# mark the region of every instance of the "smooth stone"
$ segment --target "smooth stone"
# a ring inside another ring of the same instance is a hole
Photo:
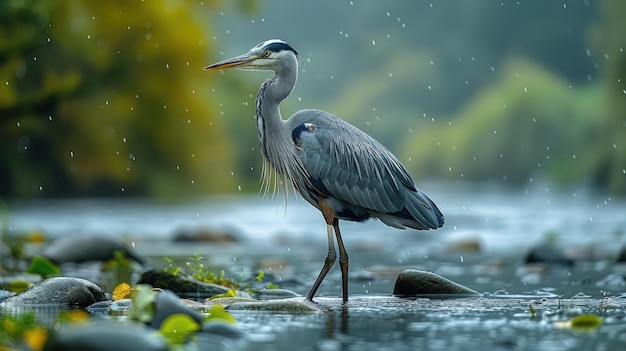
[[[201,331],[202,332],[220,336],[232,339],[236,339],[240,338],[244,336],[243,332],[234,325],[234,324],[223,321],[217,320],[210,320],[202,324]]]
[[[474,296],[480,296],[480,294],[474,290],[459,284],[434,273],[430,272],[412,269],[406,269],[398,275],[394,288],[393,295],[398,296],[421,296],[426,295],[430,296],[435,295],[457,295],[465,297]]]
[[[223,298],[207,299],[205,300],[202,306],[203,308],[208,310],[211,307],[215,305],[220,305],[226,308],[234,303],[243,302],[259,302],[259,300],[254,299],[246,297],[221,297]]]
[[[107,237],[91,235],[89,236],[63,237],[55,240],[46,246],[41,255],[58,264],[70,262],[79,263],[94,261],[106,261],[115,257],[115,252],[120,251],[128,258],[142,264],[144,263],[144,259],[134,253],[130,248],[117,241]]]
[[[306,303],[300,299],[284,299],[282,300],[272,300],[245,302],[235,302],[228,305],[225,309],[230,310],[237,310],[258,311],[290,313],[294,314],[313,313],[321,313],[322,310],[310,304]]]
[[[149,325],[155,329],[159,329],[164,320],[168,317],[174,314],[184,314],[189,316],[200,325],[201,325],[204,319],[204,315],[198,311],[182,303],[180,297],[170,291],[165,291],[158,293],[154,302],[154,316]]]
[[[126,312],[130,310],[132,308],[133,300],[131,299],[120,299],[122,300],[112,301],[109,307],[110,311],[122,312]]]
[[[0,303],[4,301],[4,300],[8,298],[17,295],[13,292],[8,290],[0,289]]]
[[[197,299],[210,297],[228,292],[230,289],[220,285],[202,282],[194,279],[185,275],[181,274],[175,276],[167,272],[156,270],[148,270],[141,275],[137,284],[147,284],[153,287],[171,291],[180,296],[187,298],[193,298]]]
[[[86,307],[86,311],[90,313],[97,314],[103,314],[107,313],[110,309],[111,306],[114,301],[106,300],[108,301],[102,301],[94,303]]]
[[[526,256],[524,262],[527,264],[536,264],[536,263],[552,265],[560,265],[573,266],[574,261],[566,256],[564,252],[557,248],[553,246],[543,244],[535,247],[530,250]]]
[[[293,291],[285,289],[260,289],[252,294],[255,299],[262,300],[272,300],[299,297],[300,295]]]
[[[617,258],[616,263],[626,263],[626,247],[623,247],[620,252]]]
[[[138,323],[132,323],[128,322],[122,323],[116,321],[101,320],[85,325],[69,325],[56,331],[43,348],[43,351],[99,351],[122,350],[165,351],[169,349],[166,340],[152,329]]]
[[[222,243],[226,244],[231,243],[235,243],[239,242],[239,238],[234,235],[229,233],[220,232],[207,228],[202,227],[194,229],[181,229],[174,233],[172,240],[178,242],[199,242]]]
[[[105,294],[99,286],[85,279],[68,277],[56,277],[44,280],[32,286],[27,290],[15,296],[7,298],[1,305],[13,306],[28,305],[55,304],[73,306],[84,308],[97,302],[107,300]]]

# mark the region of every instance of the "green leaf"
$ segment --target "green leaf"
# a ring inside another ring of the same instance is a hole
[[[188,315],[180,313],[169,315],[160,326],[159,332],[167,338],[170,344],[181,344],[185,343],[188,337],[200,329],[200,325],[192,318]]]
[[[46,258],[41,256],[36,256],[32,258],[30,266],[26,272],[31,273],[37,274],[41,275],[44,279],[52,276],[56,276],[60,275],[61,271],[58,265],[57,265]]]
[[[214,320],[220,320],[233,324],[237,323],[236,322],[235,318],[229,313],[225,311],[223,306],[221,305],[213,305],[208,312],[209,314],[205,319],[205,321]]]
[[[29,288],[32,284],[29,282],[25,280],[16,280],[9,282],[8,290],[9,288],[9,290],[18,294],[24,291]]]
[[[152,287],[148,285],[140,284],[131,290],[130,297],[133,301],[132,307],[129,313],[129,318],[135,320],[140,321],[145,323],[150,322],[153,318],[154,314],[154,310],[153,303],[155,301],[156,297],[155,293],[152,291]]]
[[[253,279],[259,282],[262,282],[264,275],[264,271],[259,271],[259,272],[255,278]]]
[[[209,300],[220,298],[223,298],[236,297],[236,294],[234,290],[232,289],[231,289],[225,293],[216,295],[209,297]]]
[[[574,329],[590,329],[599,327],[603,321],[601,317],[591,314],[585,314],[572,318],[571,323],[571,327]]]

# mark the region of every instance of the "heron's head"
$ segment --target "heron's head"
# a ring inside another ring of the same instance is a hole
[[[250,50],[248,53],[218,62],[204,68],[210,70],[214,70],[232,68],[236,68],[242,70],[267,70],[278,71],[282,65],[289,63],[297,64],[296,60],[301,58],[296,50],[284,41],[277,39],[270,39],[259,44]]]

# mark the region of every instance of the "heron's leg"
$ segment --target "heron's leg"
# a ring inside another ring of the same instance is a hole
[[[332,229],[331,225],[327,224],[328,248],[328,253],[325,259],[324,264],[314,284],[308,294],[306,298],[307,300],[312,301],[312,300],[323,280],[333,265],[336,259],[336,253],[335,249],[333,236]]]
[[[341,270],[342,276],[342,284],[343,302],[348,301],[348,278],[349,262],[349,258],[346,250],[345,249],[339,228],[339,222],[336,217],[333,222],[333,226],[334,228],[339,250],[339,262]]]

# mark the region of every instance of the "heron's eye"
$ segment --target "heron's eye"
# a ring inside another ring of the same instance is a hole
[[[269,57],[271,55],[271,51],[269,50],[265,50],[263,53],[263,57]]]

